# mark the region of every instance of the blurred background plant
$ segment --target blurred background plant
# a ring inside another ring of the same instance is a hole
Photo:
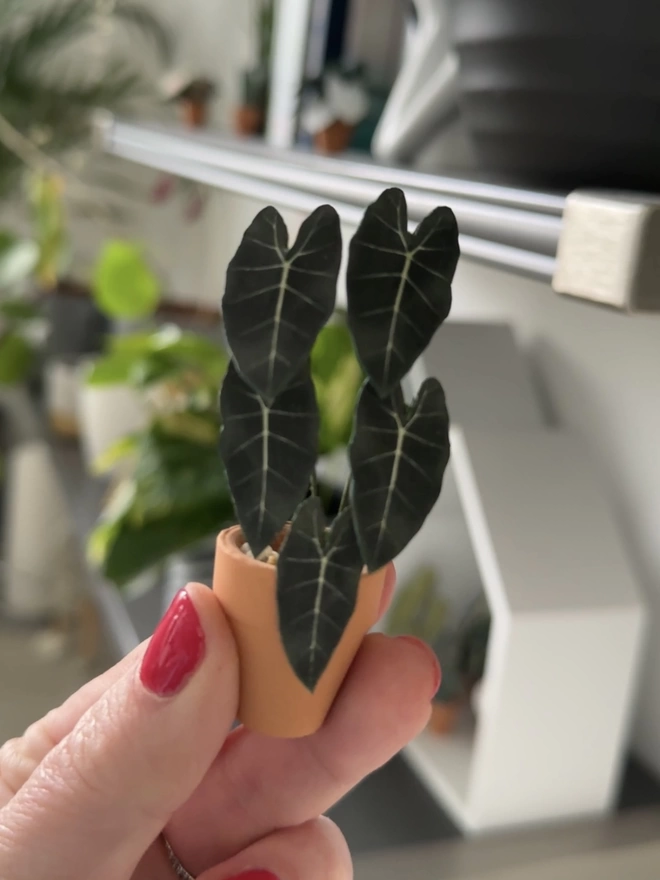
[[[167,325],[147,332],[108,337],[106,353],[93,364],[86,376],[87,385],[96,388],[124,385],[140,393],[149,413],[143,428],[119,438],[94,462],[95,472],[114,474],[105,510],[89,540],[89,556],[105,575],[121,587],[130,583],[150,567],[162,565],[174,554],[188,549],[197,554],[200,543],[208,545],[222,526],[234,519],[233,506],[217,451],[219,420],[217,404],[219,388],[229,360],[223,344],[216,337]],[[323,331],[312,354],[312,369],[321,415],[320,448],[324,455],[344,454],[352,426],[352,415],[362,376],[343,317],[339,315]],[[329,511],[337,503],[336,487],[328,485],[321,487]],[[115,294],[118,305],[124,285],[105,289],[104,301]],[[212,563],[212,545],[208,557]]]

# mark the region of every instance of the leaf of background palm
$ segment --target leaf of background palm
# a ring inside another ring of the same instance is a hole
[[[440,494],[444,472],[449,459],[449,421],[443,389],[437,379],[429,378],[424,381],[414,402],[409,407],[405,404],[401,391],[393,397],[382,399],[370,381],[364,384],[357,406],[354,432],[349,449],[353,480],[352,501],[356,529],[363,557],[370,571],[375,571],[397,556],[419,530]]]
[[[114,16],[125,23],[133,25],[141,31],[144,36],[152,40],[164,64],[171,64],[174,53],[174,43],[171,32],[162,23],[160,19],[147,8],[137,3],[119,2],[114,9]]]

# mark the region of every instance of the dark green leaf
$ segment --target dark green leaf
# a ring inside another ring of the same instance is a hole
[[[35,355],[32,347],[20,334],[12,332],[7,332],[0,337],[0,384],[15,384],[24,380],[29,374],[33,364]]]
[[[222,428],[220,440],[220,450],[227,472],[229,485],[240,524],[254,555],[258,556],[290,519],[297,506],[305,496],[316,461],[319,419],[313,384],[306,370],[268,406],[240,375],[232,362],[223,383],[220,400]]]
[[[318,333],[332,314],[336,296],[336,285],[341,259],[341,236],[338,214],[327,204],[317,209],[303,222],[294,246],[288,251],[288,232],[276,208],[268,207],[259,213],[246,231],[237,252],[228,266],[226,289],[222,305],[228,343],[239,371],[267,403],[272,401],[298,373],[308,359]]]
[[[125,585],[144,571],[159,563],[163,562],[173,553],[195,544],[200,540],[216,533],[233,520],[230,498],[227,494],[223,504],[221,499],[211,503],[200,504],[183,514],[176,512],[142,524],[136,524],[126,518],[114,526],[108,544],[107,551],[102,561],[102,570],[105,576],[119,586]]]
[[[365,561],[371,571],[377,570],[398,555],[418,531],[438,498],[449,455],[449,422],[443,389],[437,379],[429,378],[422,385],[414,403],[408,408],[399,395],[382,400],[370,382],[364,384],[358,403],[354,433],[349,450],[353,479],[352,501],[357,534]]]
[[[367,374],[382,397],[391,393],[426,348],[437,329],[448,315],[451,304],[451,284],[459,257],[458,232],[454,213],[447,207],[438,207],[421,222],[414,233],[409,233],[405,196],[399,189],[388,189],[369,207],[350,245],[347,275],[348,320],[358,356]]]
[[[328,531],[320,499],[312,496],[301,505],[294,516],[290,531],[281,549],[277,567],[277,595],[280,633],[287,656],[298,677],[308,690],[313,691],[330,660],[354,611],[363,564],[355,533],[351,511],[348,507],[335,520]]]

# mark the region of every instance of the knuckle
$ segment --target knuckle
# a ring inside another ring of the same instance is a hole
[[[0,779],[11,797],[15,795],[30,777],[39,763],[25,750],[25,743],[23,738],[16,738],[7,741],[0,749]]]

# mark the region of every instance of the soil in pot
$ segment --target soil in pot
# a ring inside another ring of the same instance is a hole
[[[314,733],[322,724],[364,637],[377,621],[385,575],[385,570],[362,576],[355,609],[341,640],[314,691],[308,691],[296,675],[287,658],[279,632],[276,593],[276,570],[274,566],[253,559],[241,551],[244,540],[240,527],[236,526],[220,532],[217,542],[213,588],[227,613],[238,647],[240,666],[240,692],[238,718],[246,727],[263,734],[279,737],[302,737]]]

